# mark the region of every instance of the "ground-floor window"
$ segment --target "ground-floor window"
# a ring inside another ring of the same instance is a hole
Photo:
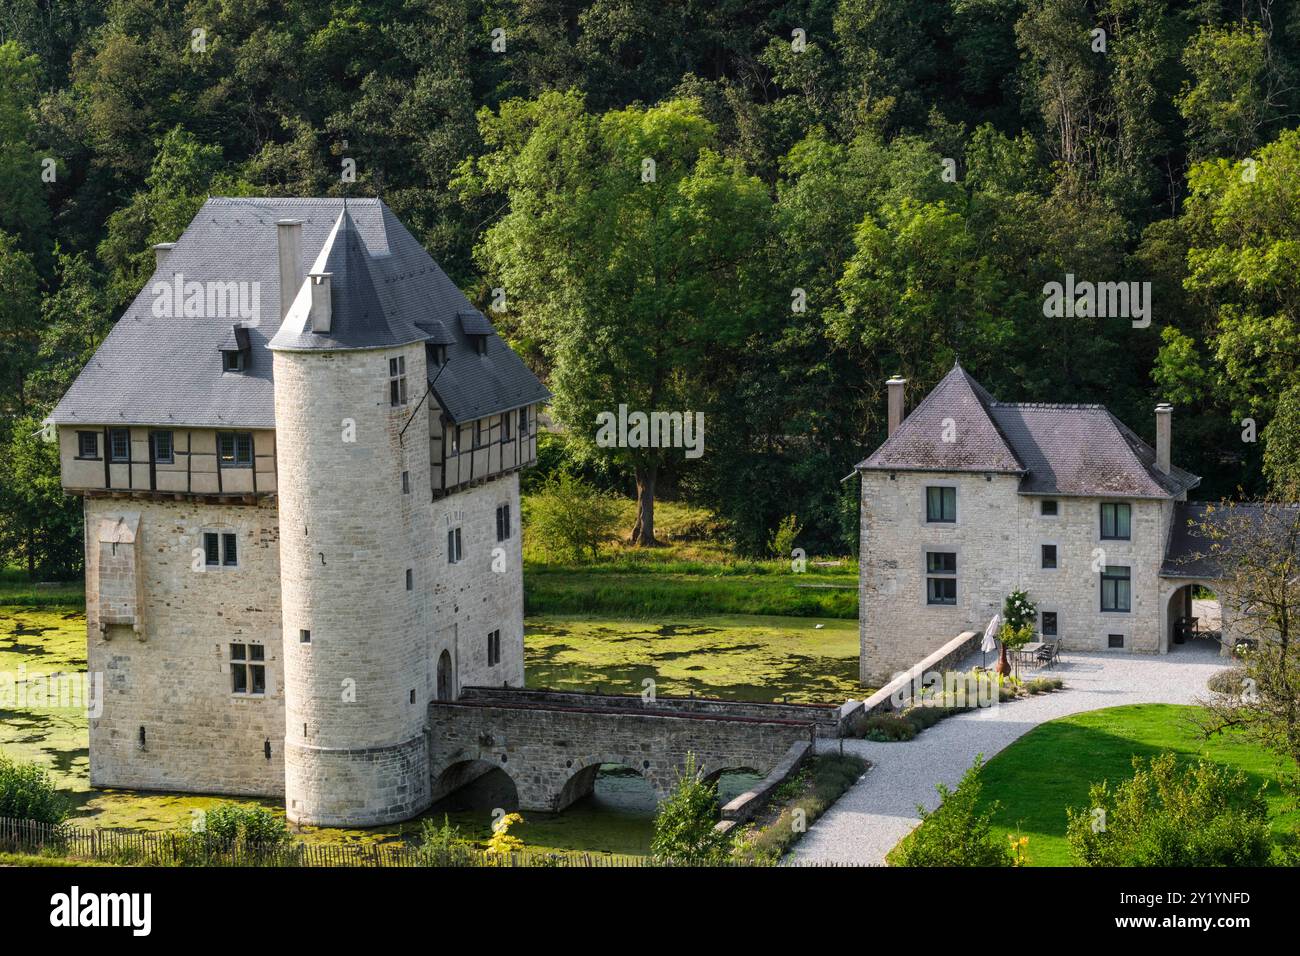
[[[1101,574],[1101,599],[1100,608],[1102,612],[1131,612],[1131,571],[1130,567],[1106,565]]]
[[[928,605],[953,605],[957,604],[956,552],[926,552],[927,591],[926,598]]]
[[[265,649],[262,645],[238,643],[231,643],[230,648],[230,663],[232,687],[232,694],[250,696],[264,694],[266,688],[264,655]]]

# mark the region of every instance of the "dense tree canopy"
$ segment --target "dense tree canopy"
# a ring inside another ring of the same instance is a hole
[[[650,0],[387,0],[221,4],[205,0],[0,0],[0,557],[51,574],[77,560],[76,512],[60,506],[39,424],[88,354],[149,276],[151,243],[173,240],[208,194],[381,195],[485,310],[503,288],[507,311],[490,314],[557,394],[555,412],[578,454],[617,456],[609,474],[635,474],[645,505],[658,489],[692,496],[718,510],[744,550],[761,551],[778,519],[796,512],[811,548],[851,550],[856,522],[851,487],[838,481],[884,435],[883,379],[903,372],[914,401],[957,359],[1006,400],[1101,402],[1150,439],[1156,401],[1176,402],[1176,458],[1205,477],[1202,493],[1266,494],[1270,481],[1300,472],[1294,429],[1300,343],[1300,10],[1274,0]],[[705,454],[699,459],[596,447],[594,414],[620,405],[707,413]],[[1045,315],[1043,287],[1071,275],[1083,281],[1152,283],[1149,325],[1122,315]],[[639,537],[653,539],[652,514],[643,506]]]

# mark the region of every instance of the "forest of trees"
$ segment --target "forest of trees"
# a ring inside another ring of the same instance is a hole
[[[839,481],[884,436],[884,380],[901,372],[916,402],[957,360],[1002,400],[1101,403],[1150,440],[1157,401],[1173,401],[1176,460],[1205,478],[1200,496],[1263,495],[1294,482],[1300,460],[1300,7],[1277,0],[453,0],[0,0],[0,560],[56,577],[79,566],[79,501],[65,498],[40,423],[152,270],[151,244],[175,239],[208,195],[380,195],[484,310],[503,288],[508,309],[490,316],[557,395],[553,416],[571,432],[566,455],[589,456],[595,409],[703,410],[708,423],[703,458],[625,450],[609,473],[622,490],[679,494],[715,509],[742,551],[761,551],[781,516],[798,513],[809,548],[845,552],[854,548],[856,483]],[[1065,278],[1152,283],[1150,326],[1122,317],[1046,317],[1043,285]]]

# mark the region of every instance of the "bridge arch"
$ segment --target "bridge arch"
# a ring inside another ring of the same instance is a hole
[[[454,760],[432,770],[432,791],[434,803],[490,774],[497,773],[508,782],[513,793],[513,799],[504,801],[506,808],[512,810],[519,806],[520,786],[508,767],[490,754],[461,754]]]
[[[637,773],[652,788],[657,802],[663,800],[671,790],[672,782],[663,780],[663,775],[649,760],[628,754],[600,753],[567,760],[565,770],[567,777],[555,797],[555,811],[561,811],[591,792],[601,765],[613,765],[627,768]]]

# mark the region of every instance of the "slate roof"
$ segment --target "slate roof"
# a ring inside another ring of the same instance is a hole
[[[1267,533],[1271,530],[1283,535],[1294,520],[1300,505],[1263,502],[1235,503],[1229,506],[1199,502],[1176,502],[1173,519],[1160,576],[1170,578],[1213,579],[1221,577],[1223,572],[1214,534],[1222,533],[1230,538],[1244,530],[1252,535]],[[1215,530],[1212,534],[1206,535],[1205,526]]]
[[[437,400],[454,420],[463,421],[548,400],[550,394],[496,333],[489,334],[486,355],[479,355],[461,329],[459,314],[476,310],[380,199],[348,199],[346,222],[342,198],[209,198],[177,242],[164,263],[136,297],[50,416],[56,424],[120,424],[268,428],[275,427],[271,355],[266,346],[279,330],[279,277],[276,221],[287,218],[302,220],[302,275],[312,270],[336,225],[341,233],[322,265],[336,273],[330,285],[335,317],[330,334],[333,349],[432,339],[447,346],[448,360],[433,391]],[[171,283],[178,272],[186,282],[258,282],[257,317],[170,318],[154,316],[154,283]],[[228,341],[236,320],[246,328],[251,352],[245,372],[222,373],[220,346]],[[286,329],[284,348],[307,347],[300,329]]]
[[[857,466],[862,470],[1005,473],[1021,475],[1020,492],[1034,495],[1154,498],[1176,497],[1199,484],[1200,478],[1175,466],[1167,476],[1155,467],[1155,451],[1100,405],[1068,405],[999,403],[957,364],[878,449]],[[951,418],[954,441],[944,442],[944,423]]]

